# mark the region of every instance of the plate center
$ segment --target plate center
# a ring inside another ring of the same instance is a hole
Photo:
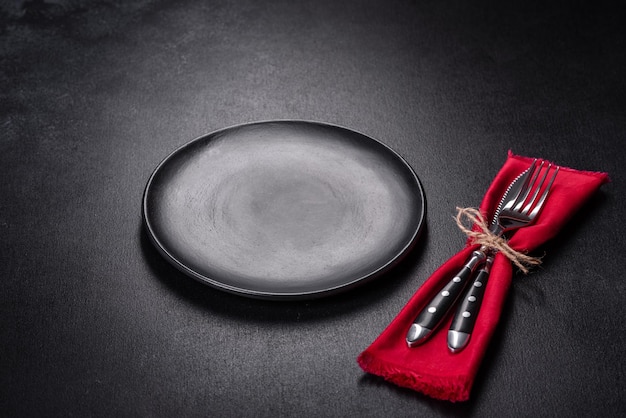
[[[313,245],[321,240],[331,232],[336,224],[340,223],[346,212],[345,202],[334,195],[331,188],[313,178],[282,179],[273,184],[265,184],[265,188],[254,194],[251,204],[251,209],[260,225],[265,227],[267,231],[275,234],[277,239],[283,238],[292,241],[296,244],[308,246]]]
[[[242,232],[240,239],[250,240],[261,246],[279,246],[284,249],[294,248],[301,251],[313,248],[331,239],[349,215],[351,203],[337,187],[330,184],[318,176],[286,170],[264,170],[253,176],[248,176],[228,186],[224,193],[229,197],[222,208],[234,229]]]

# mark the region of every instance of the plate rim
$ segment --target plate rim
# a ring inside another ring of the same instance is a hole
[[[405,158],[384,142],[372,136],[357,130],[333,123],[302,119],[267,119],[231,125],[205,133],[177,147],[163,158],[152,171],[144,188],[142,196],[141,216],[143,225],[152,244],[163,257],[173,266],[183,273],[204,284],[234,294],[258,299],[275,300],[287,300],[314,299],[328,296],[343,292],[366,283],[378,277],[389,270],[402,261],[415,245],[424,228],[426,213],[426,199],[423,186],[415,171]],[[231,285],[204,275],[190,268],[170,253],[160,241],[148,217],[148,199],[151,187],[155,178],[163,166],[185,149],[200,141],[212,136],[239,128],[255,125],[271,124],[286,124],[290,123],[310,125],[314,125],[341,130],[357,134],[381,146],[394,156],[409,171],[418,191],[418,200],[422,203],[421,213],[419,219],[408,243],[386,262],[374,270],[341,284],[318,290],[291,292],[273,292],[254,290]]]

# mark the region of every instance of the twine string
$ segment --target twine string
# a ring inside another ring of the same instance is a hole
[[[489,230],[489,226],[483,215],[479,210],[470,207],[466,208],[461,208],[457,207],[457,214],[456,218],[457,226],[470,238],[472,243],[479,244],[493,252],[500,252],[503,254],[525,274],[529,273],[531,267],[537,266],[541,264],[541,258],[527,255],[510,247],[505,237],[496,235]],[[468,220],[473,224],[477,226],[478,230],[465,227],[464,220]]]

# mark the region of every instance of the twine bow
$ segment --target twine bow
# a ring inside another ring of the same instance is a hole
[[[489,230],[489,226],[482,213],[478,210],[474,208],[461,208],[457,207],[457,214],[456,218],[457,226],[471,239],[472,243],[480,244],[487,249],[493,252],[501,252],[526,275],[529,272],[530,268],[541,264],[541,258],[529,256],[510,247],[506,238],[494,234]],[[480,230],[470,229],[464,225],[464,219],[471,221]]]

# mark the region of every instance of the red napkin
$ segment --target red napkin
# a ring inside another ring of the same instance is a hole
[[[512,278],[513,270],[511,262],[501,253],[496,254],[479,315],[468,346],[458,353],[451,353],[447,347],[447,334],[452,318],[443,323],[425,343],[413,348],[408,347],[405,340],[408,329],[417,315],[437,292],[457,273],[478,245],[472,245],[468,239],[464,249],[452,257],[433,273],[431,277],[422,285],[396,317],[382,333],[358,358],[359,365],[367,372],[378,375],[395,384],[421,392],[433,398],[455,402],[468,400],[474,379],[491,337],[497,325]],[[606,173],[580,171],[561,167],[545,204],[535,223],[514,233],[508,244],[517,251],[531,251],[554,236],[583,203],[603,184],[610,180]],[[509,183],[530,165],[533,159],[514,155],[509,151],[508,158],[486,193],[480,206],[481,213],[490,219]]]

